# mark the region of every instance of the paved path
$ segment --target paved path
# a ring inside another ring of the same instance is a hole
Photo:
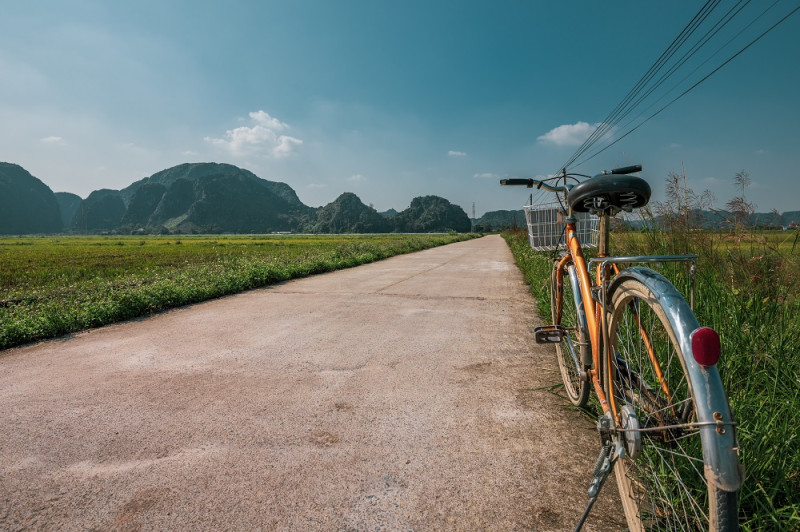
[[[491,236],[250,292],[56,340],[0,353],[0,529],[39,528],[70,530],[102,529],[463,530],[564,530],[573,527],[586,501],[587,476],[596,452],[597,437],[589,423],[546,388],[560,381],[551,348],[537,348],[531,338],[534,304],[502,238]],[[618,528],[611,486],[593,514],[594,530]]]

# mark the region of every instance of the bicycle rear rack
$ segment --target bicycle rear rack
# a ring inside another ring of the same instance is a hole
[[[589,259],[589,264],[600,263],[603,279],[601,279],[602,291],[602,300],[605,301],[605,295],[608,266],[611,264],[654,263],[671,262],[690,262],[691,264],[689,271],[690,281],[690,307],[694,312],[696,260],[699,256],[695,254],[687,254],[683,255],[665,255],[641,256],[594,257]]]

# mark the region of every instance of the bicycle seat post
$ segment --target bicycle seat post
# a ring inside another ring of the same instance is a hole
[[[597,256],[602,257],[608,256],[608,248],[610,223],[609,225],[610,215],[606,212],[598,213],[599,217],[598,251]]]

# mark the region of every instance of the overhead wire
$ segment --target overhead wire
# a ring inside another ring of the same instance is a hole
[[[797,6],[775,23],[709,73],[649,116],[643,121],[609,144],[576,164],[575,166],[579,166],[603,152],[623,139],[638,129],[647,122],[662,112],[704,82],[761,39],[790,17],[800,10],[800,6]]]
[[[561,168],[566,168],[578,157],[609,132],[614,126],[618,115],[652,78],[675,53],[707,17],[720,2],[716,0],[708,0],[703,7],[684,28],[650,68],[609,115],[600,122],[598,126],[567,162]]]
[[[651,109],[673,92],[700,69],[704,66],[726,48],[743,33],[760,20],[763,16],[780,2],[780,0],[775,0],[772,4],[765,9],[754,19],[735,34],[724,44],[671,87],[666,91],[657,99],[640,112],[633,118],[626,122],[621,129],[625,130],[643,116]],[[724,25],[717,28],[711,36],[715,35]],[[578,165],[589,160],[584,158]],[[723,18],[716,24],[719,25]],[[729,19],[725,24],[731,20]]]
[[[683,45],[719,4],[721,0],[708,0],[700,10],[686,25],[679,34],[640,79],[617,106],[600,122],[598,126],[562,167],[562,169],[569,167],[573,162],[609,132],[618,121],[618,116],[628,107],[630,103]]]
[[[749,4],[751,0],[740,0],[721,18],[688,50],[643,94],[637,99],[627,111],[620,116],[615,125],[620,122],[659,88],[680,68],[693,57],[743,9]],[[670,92],[668,91],[657,102],[664,98]],[[774,6],[780,0],[775,0]],[[719,52],[719,50],[712,56]],[[736,8],[741,5],[737,10]]]

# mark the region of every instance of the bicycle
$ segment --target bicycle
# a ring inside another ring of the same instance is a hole
[[[589,488],[589,502],[576,528],[580,531],[608,475],[614,471],[628,526],[631,530],[676,529],[737,530],[737,493],[742,481],[735,424],[716,365],[721,353],[719,336],[713,329],[700,326],[694,314],[694,279],[697,255],[615,257],[608,254],[610,217],[648,204],[651,190],[644,178],[630,175],[642,170],[639,165],[604,171],[594,177],[565,173],[542,180],[516,178],[501,180],[501,185],[525,185],[556,194],[557,203],[525,206],[530,245],[536,250],[564,250],[556,259],[551,275],[551,303],[553,324],[534,329],[535,342],[554,344],[567,398],[577,407],[586,407],[593,389],[602,411],[597,423],[602,445]],[[690,303],[662,274],[640,264],[683,262],[689,263]],[[597,247],[597,256],[586,261],[581,243]]]

